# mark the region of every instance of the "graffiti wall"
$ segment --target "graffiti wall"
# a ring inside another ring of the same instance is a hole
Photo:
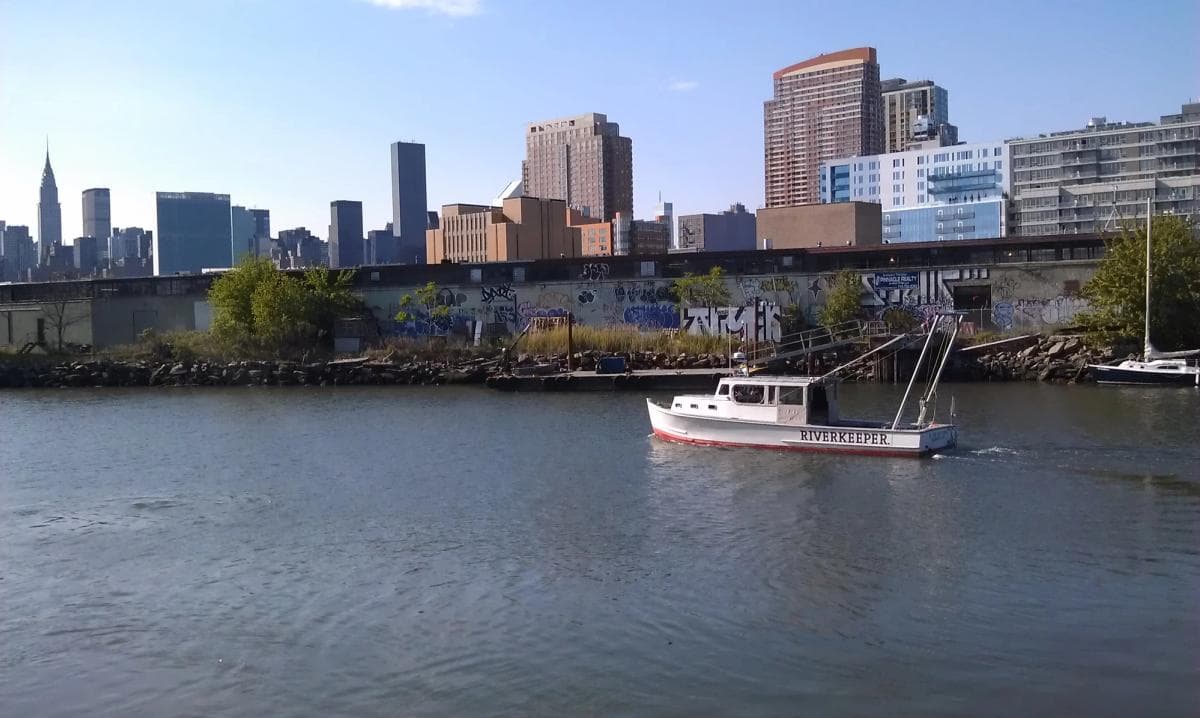
[[[606,262],[585,264],[577,278],[566,282],[538,283],[518,282],[440,287],[437,303],[447,309],[434,318],[420,308],[408,322],[394,321],[402,297],[413,288],[377,288],[363,293],[385,334],[400,336],[473,335],[481,323],[485,336],[518,334],[532,318],[565,316],[570,311],[580,324],[629,327],[647,331],[672,329],[701,334],[742,333],[750,326],[758,340],[778,340],[783,333],[781,316],[792,308],[814,325],[824,304],[834,274],[820,273],[728,277],[727,284],[734,306],[713,308],[681,308],[672,299],[671,278],[610,279]],[[982,328],[1009,331],[1041,331],[1069,324],[1087,304],[1077,296],[1077,287],[1091,275],[1095,266],[1078,264],[1033,270],[1007,265],[889,271],[860,271],[862,308],[867,316],[878,317],[891,308],[900,308],[922,321],[937,311],[953,309],[967,297],[975,305],[968,320]]]

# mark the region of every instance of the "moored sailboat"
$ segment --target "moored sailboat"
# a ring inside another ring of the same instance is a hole
[[[1128,359],[1116,365],[1088,365],[1098,384],[1169,385],[1200,386],[1200,366],[1187,363],[1187,358],[1200,356],[1200,350],[1173,352],[1160,352],[1152,345],[1150,337],[1151,296],[1151,225],[1153,209],[1152,199],[1147,199],[1145,300],[1143,341],[1144,345],[1142,360]]]

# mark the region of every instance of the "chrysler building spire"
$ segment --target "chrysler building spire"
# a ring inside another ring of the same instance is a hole
[[[61,206],[59,202],[57,186],[50,161],[47,137],[46,148],[46,156],[39,193],[37,247],[39,263],[43,263],[52,245],[61,244],[62,236]]]

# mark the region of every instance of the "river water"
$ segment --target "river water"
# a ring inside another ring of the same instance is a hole
[[[833,457],[670,445],[651,438],[642,397],[627,395],[511,395],[470,388],[6,391],[0,397],[0,716],[871,715],[1198,715],[1200,704],[1200,396],[1196,391],[998,384],[943,387],[956,398],[963,445],[942,459]],[[900,395],[896,387],[846,386],[845,413],[887,416]]]

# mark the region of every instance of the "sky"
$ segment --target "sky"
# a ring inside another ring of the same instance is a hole
[[[178,0],[0,0],[0,220],[36,228],[36,206],[47,136],[62,203],[64,239],[81,233],[81,191],[92,186],[111,188],[113,225],[155,227],[155,191],[228,192],[234,204],[270,209],[273,232],[303,225],[325,238],[332,200],[362,200],[365,229],[382,228],[390,219],[389,143],[402,139],[426,144],[430,209],[452,202],[486,203],[521,172],[525,123],[587,112],[605,112],[633,142],[635,216],[650,217],[660,193],[681,214],[720,210],[740,201],[752,210],[762,205],[762,103],[772,95],[771,72],[824,52],[865,45],[876,46],[883,78],[931,79],[949,90],[949,113],[963,141],[986,141],[1082,127],[1091,116],[1152,122],[1200,95],[1200,4],[1196,0],[1114,1],[1022,0],[944,4],[848,2],[681,0]]]

